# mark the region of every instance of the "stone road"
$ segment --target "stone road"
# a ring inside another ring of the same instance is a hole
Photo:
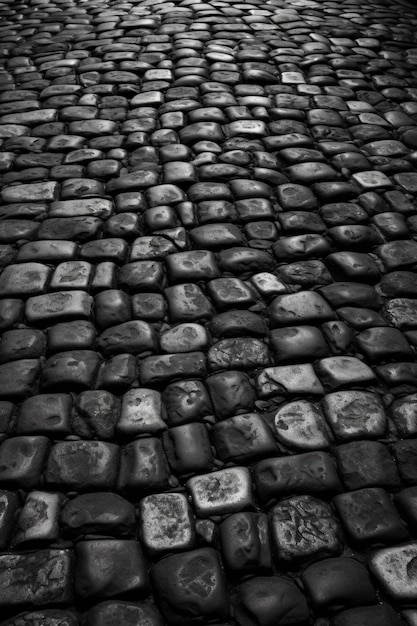
[[[417,7],[389,0],[126,0],[0,0],[0,331],[0,621],[2,626],[194,626],[212,624],[247,626],[417,626]]]

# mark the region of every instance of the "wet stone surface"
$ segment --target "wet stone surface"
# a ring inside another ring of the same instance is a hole
[[[0,2],[0,626],[277,626],[417,626],[417,620],[417,61],[417,8],[410,0],[247,0],[20,0]]]

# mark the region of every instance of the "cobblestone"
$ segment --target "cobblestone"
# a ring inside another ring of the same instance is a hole
[[[415,626],[417,622],[415,568],[417,515],[416,426],[417,163],[416,10],[411,0],[376,0],[369,3],[302,0],[232,1],[152,0],[0,0],[0,584],[1,626],[203,625]]]

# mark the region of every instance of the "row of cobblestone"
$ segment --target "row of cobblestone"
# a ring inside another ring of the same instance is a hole
[[[0,0],[0,617],[2,626],[196,626],[203,624],[246,626],[417,626],[417,70],[416,10],[382,0],[362,4],[357,0],[256,0],[245,2],[225,0]]]

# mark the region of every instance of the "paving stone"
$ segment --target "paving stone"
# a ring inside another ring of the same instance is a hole
[[[340,526],[329,505],[323,501],[308,495],[299,495],[283,500],[271,510],[270,519],[270,528],[277,557],[279,561],[292,563],[308,561],[314,558],[339,555],[343,548],[343,536]]]
[[[414,329],[416,325],[415,318],[416,300],[409,298],[393,298],[387,302],[384,313],[386,318],[390,324],[402,331]]]
[[[333,619],[332,626],[358,626],[361,624],[365,623],[371,626],[400,626],[401,620],[394,610],[390,605],[385,604],[383,605],[364,607],[349,609],[337,614]]]
[[[170,429],[163,434],[163,443],[170,467],[178,475],[188,475],[208,471],[212,469],[214,462],[207,429],[204,424],[194,422],[189,424],[183,424]]]
[[[39,485],[44,462],[49,449],[49,442],[47,438],[43,436],[20,436],[7,439],[0,445],[0,479],[4,485],[16,489],[30,489]]]
[[[168,304],[168,313],[171,322],[191,322],[212,317],[214,310],[212,305],[199,286],[192,283],[184,283],[168,287],[165,291]]]
[[[198,516],[203,517],[237,512],[251,507],[253,500],[249,470],[245,467],[232,467],[208,474],[196,476],[189,479],[186,484],[192,498],[193,505]]]
[[[77,626],[78,622],[77,616],[71,611],[56,609],[43,609],[22,613],[20,613],[15,617],[3,623],[7,626],[34,626],[40,621],[47,626],[57,626],[57,624],[61,624],[64,626]]]
[[[417,547],[415,543],[411,542],[398,546],[386,548],[379,550],[372,555],[369,561],[369,568],[385,592],[395,601],[401,603],[413,602],[415,600],[416,592],[415,574],[411,564],[415,556]]]
[[[41,380],[41,386],[43,390],[58,391],[67,389],[69,384],[80,390],[91,388],[94,384],[100,364],[99,356],[93,350],[73,350],[70,351],[58,353],[48,359],[45,363]]]
[[[39,359],[20,359],[6,363],[0,365],[0,398],[17,399],[22,400],[29,396],[35,391],[40,373],[41,367],[41,363]]]
[[[302,580],[315,609],[321,612],[326,610],[337,611],[353,606],[358,606],[376,601],[376,594],[366,567],[354,558],[342,558],[325,559],[317,563],[309,565],[302,574]]]
[[[170,426],[174,426],[191,422],[212,414],[213,410],[208,392],[203,383],[198,380],[180,380],[166,386],[162,395],[163,402],[167,412],[167,422]],[[208,381],[212,380],[209,377]]]
[[[357,545],[376,545],[380,544],[389,545],[409,539],[406,528],[403,523],[387,492],[383,489],[377,488],[369,488],[337,495],[334,499],[335,506],[350,540]]]
[[[142,594],[148,587],[148,580],[145,562],[139,542],[131,540],[107,539],[87,540],[76,543],[76,574],[74,590],[77,596],[81,598],[105,598],[113,597],[128,593]]]
[[[120,460],[120,468],[118,478],[118,489],[123,492],[136,494],[142,493],[162,491],[169,488],[169,470],[167,461],[160,439],[153,437],[141,438],[129,443],[121,449]]]
[[[174,379],[184,377],[198,376],[203,377],[206,373],[206,359],[204,353],[196,351],[183,354],[170,354],[159,356],[149,356],[142,360],[139,366],[139,373],[142,385],[159,385],[169,382]]]
[[[270,334],[270,341],[274,357],[275,363],[289,363],[303,361],[315,360],[319,357],[328,355],[328,351],[327,345],[320,330],[312,326],[288,326],[284,328],[272,330]]]
[[[248,376],[243,372],[233,370],[229,370],[221,373],[212,375],[207,378],[206,382],[214,409],[215,414],[220,418],[230,417],[230,416],[241,413],[246,413],[254,408],[256,397],[254,388]]]
[[[360,391],[340,391],[326,395],[322,402],[322,406],[325,417],[331,427],[336,439],[340,441],[366,437],[374,438],[383,437],[387,426],[387,418],[384,409],[383,403],[377,395],[373,393]]]
[[[33,329],[17,329],[15,330],[5,331],[2,336],[0,347],[0,362],[5,363],[11,361],[22,359],[35,359],[43,356],[46,343],[44,335],[41,331]]]
[[[331,434],[321,411],[319,407],[305,400],[297,400],[282,405],[276,413],[274,420],[274,427],[276,436],[281,443],[292,448],[304,450],[308,450],[325,449],[329,446],[332,439]]]
[[[26,399],[21,406],[16,425],[16,433],[20,435],[33,434],[45,435],[52,434],[57,438],[70,434],[71,430],[71,420],[72,400],[70,394],[40,394]]]
[[[47,348],[49,353],[54,353],[74,349],[93,349],[96,337],[96,330],[91,322],[83,320],[77,320],[70,322],[62,322],[48,328],[48,337]]]
[[[188,626],[201,623],[202,619],[211,621],[215,619],[222,620],[228,618],[230,610],[225,580],[217,554],[212,548],[202,548],[178,555],[171,555],[155,564],[151,571],[151,577],[163,616],[174,624],[184,624]]]
[[[144,434],[155,434],[165,429],[166,425],[164,419],[165,413],[160,394],[154,390],[140,388],[142,389],[133,389],[124,394],[121,407],[120,418],[117,423],[117,432],[124,437],[135,437]]]
[[[335,280],[360,282],[374,284],[380,279],[380,273],[378,268],[371,256],[365,253],[357,252],[344,251],[330,254],[326,259],[326,264],[330,272]]]
[[[2,331],[12,327],[12,326],[20,321],[23,316],[24,306],[24,301],[14,298],[2,298],[0,301],[0,328]]]
[[[208,347],[209,341],[207,332],[203,325],[193,323],[186,324],[180,324],[162,333],[160,337],[160,347],[163,352],[170,353],[190,352],[202,350]]]
[[[141,520],[140,529],[142,542],[147,552],[152,555],[160,554],[166,552],[188,550],[194,546],[194,522],[189,504],[185,495],[177,493],[151,495],[142,499],[139,504]]]
[[[14,528],[16,516],[19,506],[19,499],[16,493],[2,489],[0,492],[1,512],[0,518],[1,540],[0,544],[2,550],[7,549],[11,538],[12,532]]]
[[[307,622],[309,614],[306,598],[295,582],[287,578],[279,576],[260,576],[247,580],[240,584],[237,591],[238,597],[238,603],[235,609],[239,623],[243,626],[251,626],[255,624],[261,624],[280,623],[284,626],[289,626],[292,622],[301,624]]]
[[[163,266],[158,261],[148,261],[144,260],[125,264],[118,270],[117,277],[118,286],[128,291],[142,291],[142,289],[149,291],[160,291],[164,284],[164,279]],[[97,269],[96,274],[97,277]]]
[[[32,262],[27,263],[13,264],[5,268],[0,275],[0,294],[3,296],[28,296],[43,293],[45,292],[50,272],[50,268],[42,263]]]
[[[32,324],[46,325],[51,323],[74,319],[85,318],[89,319],[92,305],[92,298],[86,292],[78,290],[72,291],[62,291],[44,295],[34,296],[28,299],[26,303],[25,312],[28,322]]]
[[[37,491],[32,491],[28,495],[18,518],[13,539],[13,544],[19,546],[38,541],[40,545],[55,542],[59,537],[59,520],[60,502],[61,498],[60,494]]]
[[[0,554],[0,577],[2,589],[1,606],[6,607],[21,607],[28,604],[47,605],[52,603],[56,605],[69,603],[72,599],[72,559],[70,550],[52,549],[48,550],[40,550],[35,553],[21,554]]]
[[[139,320],[132,320],[110,327],[102,332],[97,341],[97,349],[106,357],[121,353],[140,354],[148,354],[154,352],[157,346],[157,339],[153,328],[146,322]]]
[[[320,395],[324,393],[323,387],[320,381],[317,377],[312,366],[306,363],[302,364],[271,367],[264,369],[257,377],[256,382],[259,395],[263,398],[267,398],[279,395],[296,395],[300,394],[311,395]]]
[[[390,415],[393,420],[398,431],[401,436],[406,438],[414,435],[416,423],[416,394],[411,394],[397,399],[391,404],[389,409]]]
[[[40,182],[36,183],[26,184],[7,187],[2,190],[1,195],[2,202],[7,203],[36,202],[41,201],[47,202],[57,200],[59,190],[59,186],[57,182]]]
[[[87,198],[89,199],[63,200],[52,202],[50,207],[49,216],[51,218],[68,218],[80,216],[95,217],[106,219],[111,216],[113,209],[113,204],[110,200],[102,198]],[[29,201],[33,201],[32,197]]]
[[[258,495],[264,503],[274,499],[278,499],[296,493],[302,494],[307,493],[318,495],[334,494],[341,491],[342,487],[336,471],[336,467],[331,458],[326,452],[311,452],[287,457],[271,458],[260,461],[254,468],[254,478]]]
[[[350,306],[367,307],[365,308],[379,309],[381,305],[381,299],[375,289],[370,285],[351,282],[335,282],[318,289],[319,293],[329,302],[332,307]]]
[[[181,252],[169,255],[166,259],[166,263],[169,275],[172,281],[178,283],[185,281],[201,281],[210,280],[216,278],[219,272],[214,254],[212,252],[201,250],[194,250],[196,251]]]
[[[389,489],[399,488],[400,480],[397,468],[393,458],[388,449],[383,443],[374,441],[359,441],[340,445],[335,450],[335,455],[339,473],[345,485],[348,490],[354,490],[369,487],[379,487]]]
[[[112,623],[122,622],[127,626],[143,625],[148,624],[151,626],[162,626],[163,622],[160,614],[152,605],[132,603],[125,601],[109,601],[101,602],[90,609],[87,614],[87,622],[88,626],[107,626]]]

